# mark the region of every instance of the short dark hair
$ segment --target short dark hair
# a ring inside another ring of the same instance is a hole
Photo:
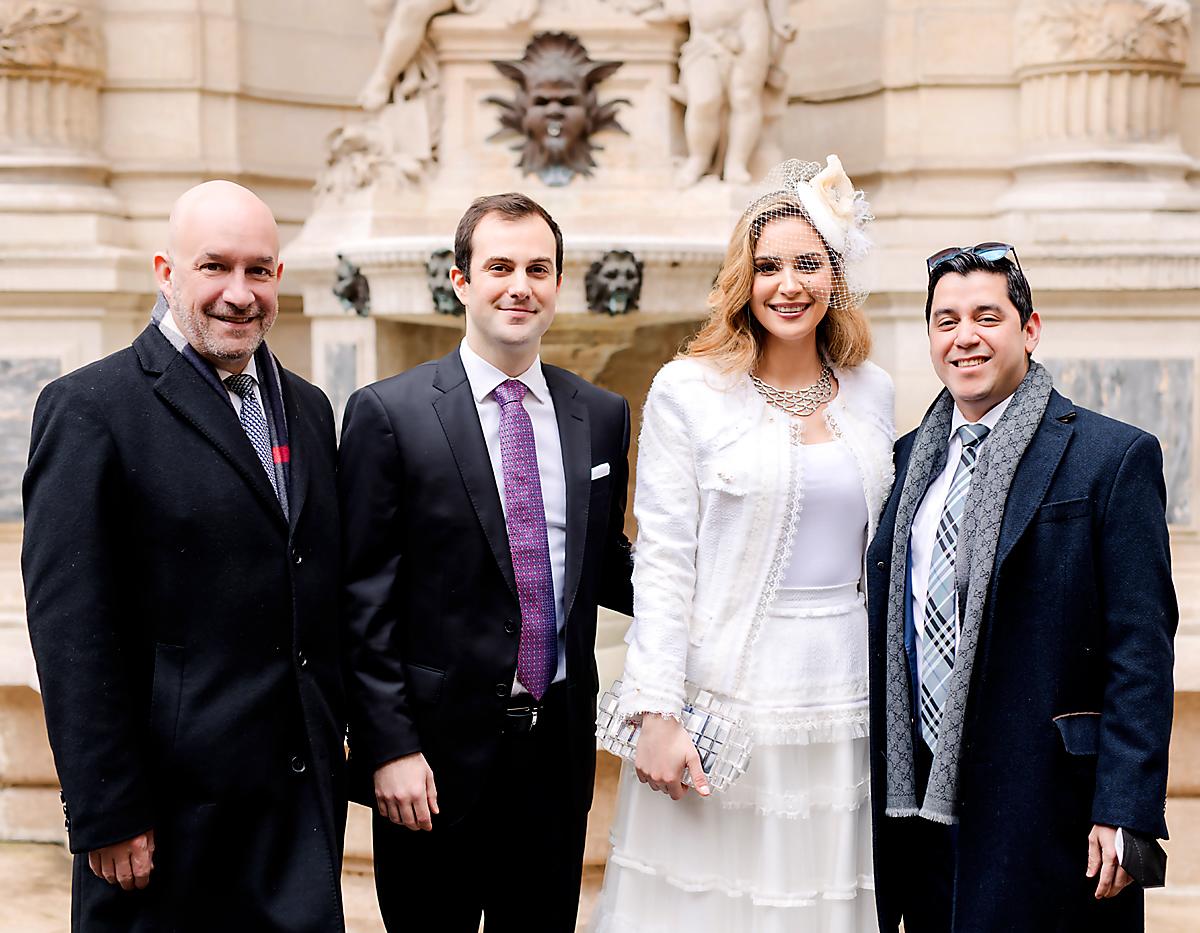
[[[509,192],[476,198],[459,221],[455,235],[454,252],[455,265],[469,283],[473,233],[479,222],[488,214],[498,213],[513,221],[532,215],[540,216],[549,227],[555,239],[555,275],[561,277],[563,261],[563,241],[560,229],[547,210],[526,195],[515,192]]]
[[[966,276],[975,270],[1006,276],[1008,298],[1018,311],[1022,328],[1027,323],[1034,310],[1030,287],[1023,273],[1015,263],[1006,256],[995,260],[989,260],[970,252],[962,252],[942,262],[930,272],[925,313],[927,327],[930,321],[935,287],[942,277],[952,273]]]

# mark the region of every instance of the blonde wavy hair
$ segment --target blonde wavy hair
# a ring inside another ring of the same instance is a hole
[[[679,356],[706,359],[723,373],[752,372],[761,358],[766,331],[751,312],[749,304],[755,272],[754,252],[763,229],[770,221],[784,217],[800,217],[817,231],[798,199],[780,190],[764,196],[754,203],[735,226],[724,260],[708,299],[709,317],[701,329],[682,349]],[[843,259],[821,236],[833,270],[833,285],[827,312],[817,328],[817,347],[833,367],[851,368],[865,362],[871,350],[870,328],[861,306],[861,298],[847,286]]]

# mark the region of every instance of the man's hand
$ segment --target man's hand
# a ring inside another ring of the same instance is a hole
[[[710,796],[711,791],[694,744],[681,723],[674,719],[653,714],[645,714],[637,745],[635,765],[639,780],[650,785],[653,790],[667,793],[674,801],[682,798],[690,788],[681,781],[684,768],[688,769],[693,786],[702,797]]]
[[[432,830],[431,814],[438,814],[437,793],[433,773],[422,753],[417,752],[389,761],[374,772],[374,788],[378,812],[395,824],[400,824],[411,830]]]
[[[1087,877],[1094,877],[1099,871],[1099,881],[1095,894],[1096,899],[1114,897],[1134,880],[1118,863],[1116,844],[1116,828],[1095,824],[1088,837],[1089,848]]]
[[[153,865],[153,857],[155,846],[153,829],[127,840],[89,852],[88,861],[91,871],[98,877],[111,884],[119,884],[123,890],[143,889],[148,885]]]

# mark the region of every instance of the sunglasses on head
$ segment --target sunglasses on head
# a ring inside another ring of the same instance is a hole
[[[1014,245],[998,242],[984,242],[971,247],[950,247],[940,250],[927,258],[927,269],[930,274],[940,265],[960,255],[971,254],[987,261],[996,261],[1005,257],[1011,253],[1018,270],[1023,272]]]

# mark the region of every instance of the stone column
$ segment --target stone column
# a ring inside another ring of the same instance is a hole
[[[100,132],[99,93],[104,73],[103,47],[99,29],[97,0],[76,0],[72,3],[52,3],[39,0],[0,0],[0,211],[113,211],[116,201],[105,186],[106,167],[99,154]]]
[[[1196,198],[1184,180],[1191,161],[1182,150],[1178,134],[1181,78],[1187,59],[1192,12],[1188,0],[1020,0],[1015,38],[1020,104],[1021,159],[1016,166],[1017,184],[1003,206],[1019,209],[1166,209],[1195,208]]]

